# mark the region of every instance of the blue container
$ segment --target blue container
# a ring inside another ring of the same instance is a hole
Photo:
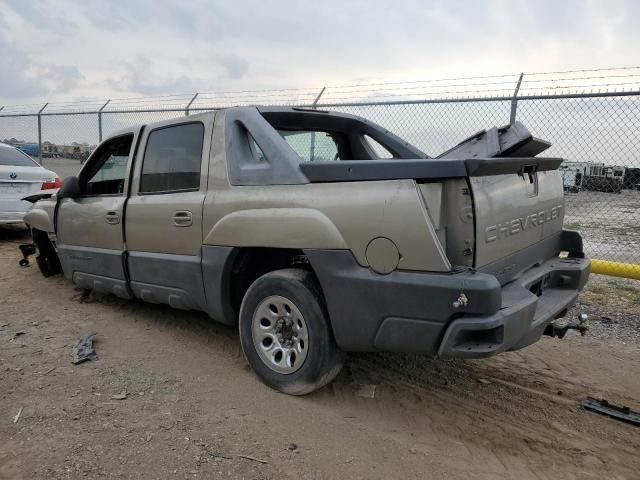
[[[16,147],[23,152],[33,157],[37,157],[39,153],[39,151],[38,144],[32,143],[27,143],[29,144],[25,144],[17,145]]]

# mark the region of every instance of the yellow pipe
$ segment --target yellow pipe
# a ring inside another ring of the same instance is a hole
[[[640,279],[640,264],[632,264],[609,261],[595,259],[591,259],[591,273],[594,273],[612,276],[621,277],[632,279]]]

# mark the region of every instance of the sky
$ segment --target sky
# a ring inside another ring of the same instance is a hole
[[[465,76],[638,65],[640,2],[633,0],[537,1],[505,0],[481,1],[371,0],[275,1],[161,0],[0,0],[0,105],[161,95],[179,93],[276,88],[300,88]]]

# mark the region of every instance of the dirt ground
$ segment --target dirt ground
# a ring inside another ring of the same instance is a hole
[[[35,266],[19,268],[17,245],[27,240],[23,232],[0,229],[0,479],[188,478],[303,479],[347,478],[494,479],[638,479],[640,475],[640,429],[584,410],[578,404],[588,394],[640,410],[640,349],[638,344],[603,335],[581,337],[571,332],[563,341],[545,338],[528,349],[481,361],[439,361],[411,355],[353,354],[336,382],[316,393],[302,398],[278,394],[259,383],[242,357],[236,330],[215,324],[202,314],[107,297],[91,297],[89,303],[80,303],[80,292],[61,277],[43,279]],[[77,337],[96,330],[98,360],[75,366],[71,364],[71,348]]]

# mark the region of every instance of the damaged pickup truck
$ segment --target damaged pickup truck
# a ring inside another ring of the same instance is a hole
[[[330,382],[338,373],[348,351],[412,352],[445,358],[481,358],[524,347],[557,330],[555,320],[564,317],[588,279],[590,267],[578,232],[563,230],[564,206],[560,159],[536,157],[550,145],[534,137],[520,124],[482,131],[434,159],[378,125],[348,114],[291,108],[242,107],[218,111],[123,129],[100,144],[75,177],[66,178],[57,194],[30,197],[35,203],[25,217],[38,250],[38,263],[45,276],[61,272],[78,287],[206,313],[213,319],[239,328],[241,346],[250,365],[263,382],[277,390],[296,395],[308,393]]]

